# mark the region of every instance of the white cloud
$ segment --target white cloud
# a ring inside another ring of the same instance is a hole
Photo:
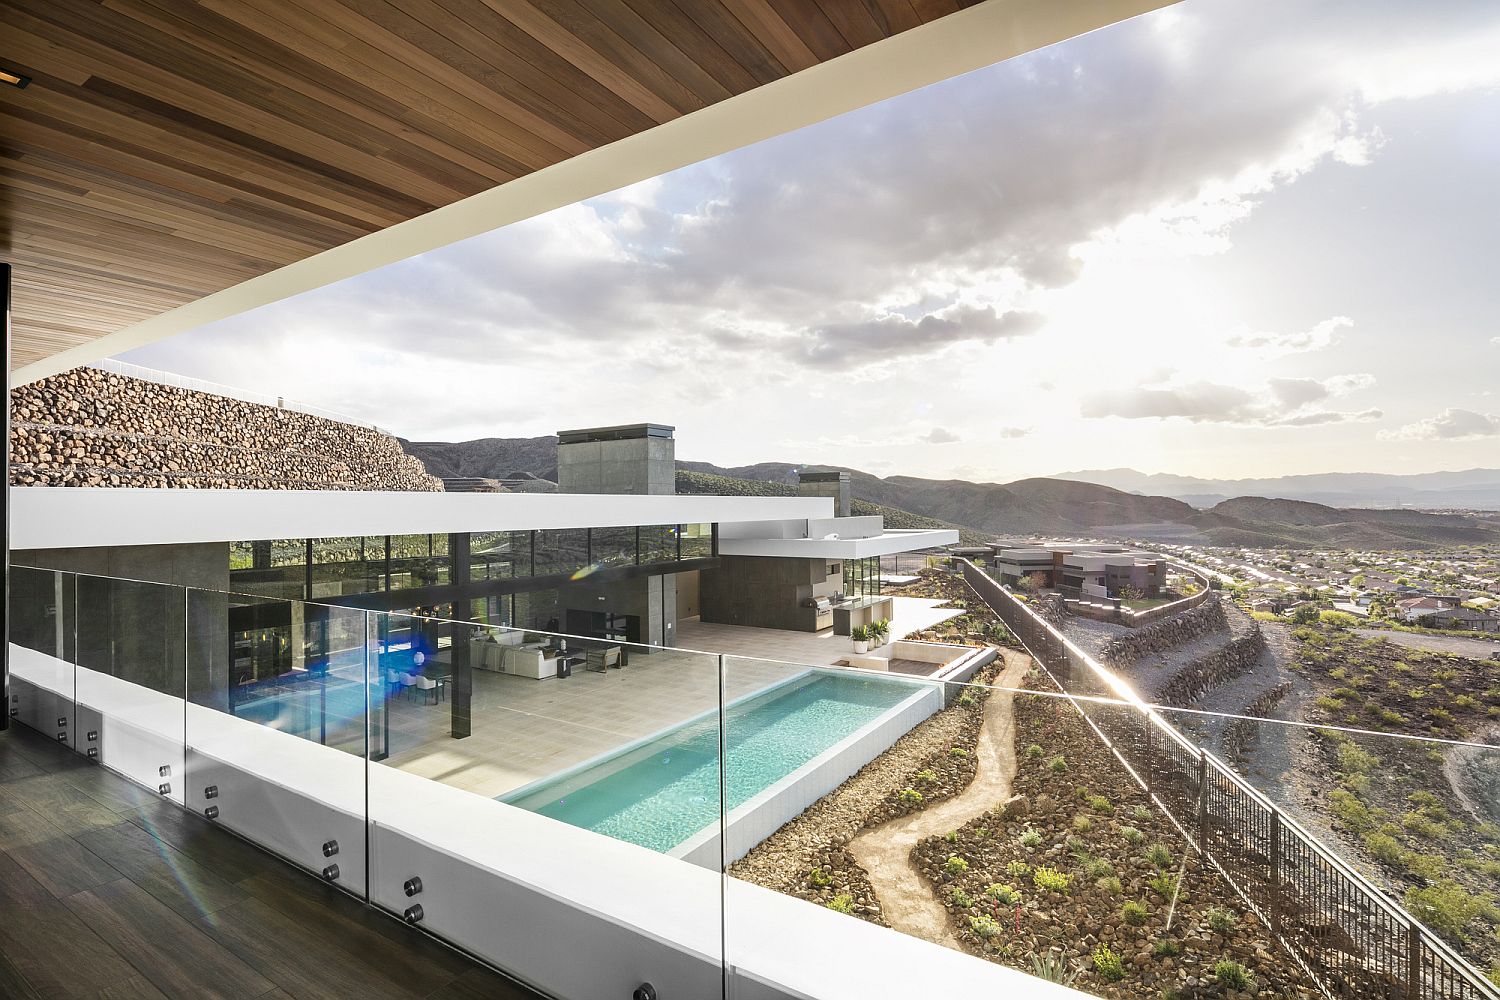
[[[1469,440],[1500,436],[1500,415],[1483,413],[1459,408],[1447,408],[1437,415],[1405,425],[1398,429],[1381,435],[1385,440]]]
[[[1333,344],[1340,336],[1340,332],[1353,326],[1353,320],[1346,316],[1339,315],[1323,320],[1308,330],[1289,333],[1259,332],[1233,334],[1226,341],[1232,347],[1252,349],[1265,356],[1276,356],[1288,354],[1323,350]]]
[[[1162,387],[1142,386],[1093,392],[1084,396],[1079,413],[1086,418],[1119,417],[1130,419],[1181,418],[1191,422],[1270,427],[1311,425],[1379,419],[1384,413],[1376,408],[1357,411],[1330,410],[1316,406],[1334,398],[1373,386],[1376,380],[1368,374],[1349,374],[1320,379],[1281,377],[1269,379],[1262,387],[1244,387],[1201,380]]]
[[[1391,344],[1392,311],[1322,288],[1320,267],[1361,250],[1339,239],[1366,209],[1405,235],[1417,224],[1409,195],[1423,177],[1388,165],[1415,147],[1466,150],[1459,140],[1381,117],[1381,103],[1489,85],[1486,42],[1500,32],[1500,6],[1330,0],[1314,9],[1293,0],[1194,0],[436,252],[149,349],[140,362],[350,410],[409,435],[436,438],[544,433],[558,424],[660,419],[703,437],[699,454],[717,461],[754,446],[763,460],[793,440],[822,462],[879,451],[909,472],[932,451],[944,467],[977,441],[1015,441],[1001,451],[1051,465],[1088,425],[1064,412],[1170,421],[1172,444],[1225,454],[1198,437],[1237,427],[1304,426],[1376,420],[1378,409],[1332,402],[1370,383],[1321,372],[1370,367],[1389,385],[1403,368],[1377,364],[1381,351],[1409,353],[1411,341]],[[1362,198],[1295,203],[1300,191],[1329,179]],[[980,400],[967,417],[934,408],[957,394]],[[922,437],[941,432],[963,438],[966,448],[934,449]],[[1445,248],[1412,234],[1410,253],[1441,258]]]

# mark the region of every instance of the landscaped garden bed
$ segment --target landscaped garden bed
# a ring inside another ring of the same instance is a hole
[[[1233,891],[1213,870],[1201,865],[1174,826],[1158,811],[1067,701],[1041,696],[1015,697],[1018,768],[1013,790],[1026,798],[1002,811],[1003,804],[947,834],[920,842],[912,856],[949,913],[960,940],[972,953],[1036,974],[1073,981],[1074,986],[1107,997],[1171,997],[1314,996],[1313,989],[1252,913],[1239,907]]]
[[[730,875],[883,925],[885,921],[866,875],[845,847],[861,830],[925,808],[963,790],[973,778],[976,745],[981,728],[986,690],[978,686],[962,694],[947,708],[929,717],[828,795],[818,801],[729,867]],[[974,680],[981,685],[991,682],[999,668],[999,661],[982,669]]]
[[[1305,719],[1324,726],[1311,732],[1308,742],[1314,765],[1307,771],[1327,777],[1298,783],[1304,807],[1321,813],[1342,843],[1337,849],[1494,980],[1500,982],[1500,825],[1496,821],[1493,782],[1472,789],[1460,763],[1477,750],[1440,742],[1407,740],[1346,731],[1355,729],[1492,743],[1500,732],[1500,673],[1486,661],[1418,650],[1332,628],[1307,626],[1294,630],[1300,667],[1319,692]]]

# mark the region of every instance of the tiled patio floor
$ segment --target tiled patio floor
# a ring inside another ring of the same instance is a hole
[[[535,680],[476,669],[473,676],[472,735],[459,741],[450,738],[450,706],[446,701],[435,705],[399,698],[390,702],[390,755],[385,764],[488,797],[499,796],[719,707],[717,653],[732,654],[726,670],[725,697],[730,701],[798,673],[804,665],[832,665],[852,651],[848,636],[679,622],[679,649],[632,655],[629,666],[604,673],[576,670],[570,678]],[[928,599],[895,597],[892,637],[898,638],[960,614]]]
[[[803,664],[828,665],[847,657],[853,650],[850,637],[833,635],[831,630],[815,633],[705,623],[687,619],[678,624],[679,647],[731,654],[737,657],[763,658]],[[941,600],[897,596],[892,598],[893,608],[891,639],[896,640],[962,614],[959,610],[939,607]]]

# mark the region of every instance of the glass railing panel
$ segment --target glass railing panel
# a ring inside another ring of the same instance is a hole
[[[722,984],[718,657],[613,639],[479,625],[420,615],[373,614],[370,798],[371,901],[559,996],[628,996],[645,981],[661,996],[717,997]],[[558,593],[556,616],[568,617],[568,594]],[[606,635],[616,616],[599,615]]]
[[[188,600],[186,741],[189,770],[187,807],[350,892],[364,896],[366,885],[365,810],[367,707],[366,611],[246,595],[193,591]]]
[[[186,591],[183,587],[86,575],[76,577],[77,667],[75,674],[77,729],[99,762],[172,801],[182,803],[185,785],[183,744],[185,673]]]
[[[11,657],[11,699],[8,708],[11,718],[83,753],[87,734],[79,734],[76,726],[74,664],[76,656],[76,577],[70,573],[16,566],[10,568],[8,618],[10,643],[17,648]]]
[[[1404,733],[1351,732],[1274,720],[1152,709],[1111,696],[1069,696],[1051,672],[1013,648],[970,677],[936,670],[938,703],[913,724],[890,713],[830,747],[747,807],[736,801],[765,756],[748,748],[762,727],[726,703],[726,955],[732,981],[773,981],[807,995],[832,998],[908,988],[940,995],[973,990],[1036,991],[1013,977],[1023,973],[1094,995],[1216,995],[1483,998],[1495,995],[1500,840],[1493,775],[1500,748],[1485,740],[1448,741]],[[921,669],[892,657],[859,670],[777,668],[782,689],[826,683],[849,687],[831,707],[770,694],[768,713],[783,730],[774,754],[784,754],[799,709],[817,714],[818,746],[863,704],[869,685],[894,682],[893,670]],[[1266,795],[1183,732],[1253,724],[1255,753],[1292,754],[1299,763]],[[731,831],[757,822],[772,831],[742,855]],[[774,665],[731,657],[726,676]]]
[[[927,855],[957,843],[969,822],[981,829],[1000,825],[988,815],[1007,800],[1011,775],[981,737],[989,689],[965,686],[960,679],[976,675],[993,682],[1007,666],[993,651],[962,643],[899,640],[859,651],[847,636],[825,639],[845,651],[823,666],[805,666],[740,656],[726,658],[726,951],[732,995],[753,996],[764,982],[789,995],[847,998],[878,995],[1050,995],[1024,971],[1026,954],[1006,963],[960,939],[974,915],[987,935],[990,917],[980,889],[953,897],[947,854],[933,862]]]
[[[1262,648],[1234,608],[1191,612],[1211,622],[1179,617],[1162,630],[1103,629],[1072,614],[1049,614],[1044,596],[1021,601],[968,571],[971,584],[1038,657],[1036,692],[1069,693],[1066,725],[1108,752],[1108,766],[1149,793],[1152,808],[1171,823],[1215,890],[1227,890],[1217,935],[1236,947],[1249,934],[1270,933],[1277,947],[1223,958],[1257,974],[1262,989],[1303,990],[1309,982],[1335,996],[1500,997],[1495,879],[1500,872],[1500,798],[1495,789],[1497,695],[1486,643],[1417,651],[1410,637],[1357,630],[1336,618],[1289,630],[1272,621]],[[1097,791],[1093,764],[1075,792],[1086,805]],[[1039,739],[1035,757],[1051,766],[1050,745]],[[1076,770],[1067,755],[1056,776],[1060,784]],[[1148,705],[1138,692],[1181,703]]]

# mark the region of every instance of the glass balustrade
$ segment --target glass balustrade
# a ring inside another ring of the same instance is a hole
[[[416,612],[404,614],[15,566],[10,583],[13,718],[333,885],[558,997],[624,997],[648,981],[662,997],[1030,995],[1229,995],[1491,998],[1500,912],[1494,685],[1461,661],[1384,665],[1384,651],[1329,633],[1341,684],[1333,689],[1312,669],[1237,716],[1215,712],[1215,685],[1197,690],[1190,707],[1151,705],[1136,694],[1150,676],[1107,670],[1080,644],[973,569],[972,590],[996,620],[959,645],[906,640],[810,665],[589,637]]]

